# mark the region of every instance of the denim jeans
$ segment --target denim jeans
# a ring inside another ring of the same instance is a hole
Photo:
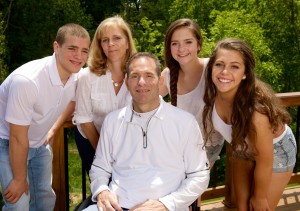
[[[294,166],[295,166],[297,154],[297,150],[296,141],[291,129],[289,126],[285,126],[287,127],[286,133],[282,136],[284,137],[278,137],[281,139],[273,145],[273,168],[272,172],[275,173],[282,173],[287,172],[293,170]],[[237,155],[239,159],[249,160],[249,159],[254,161],[255,159],[254,155],[249,153],[249,157],[245,157],[243,153],[241,151],[237,151],[236,155]]]
[[[287,127],[287,132],[281,140],[274,144],[274,155],[273,168],[273,172],[285,172],[293,170],[294,166],[295,166],[297,154],[297,150],[296,141],[294,136],[290,127]]]
[[[27,178],[29,185],[30,190],[28,195],[24,193],[21,197],[15,204],[11,204],[6,201],[3,193],[10,183],[13,178],[9,157],[9,141],[4,139],[0,139],[0,180],[2,188],[2,193],[5,203],[3,207],[2,206],[2,211],[6,211],[10,210],[17,211],[21,210],[24,211],[28,210],[33,211],[50,211],[54,209],[55,201],[55,194],[52,188],[52,160],[53,156],[51,147],[48,144],[47,146],[43,145],[38,148],[30,148],[28,153],[27,164]]]

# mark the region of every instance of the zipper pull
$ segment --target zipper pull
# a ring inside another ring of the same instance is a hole
[[[145,131],[143,131],[143,147],[144,149],[147,148],[147,135]]]

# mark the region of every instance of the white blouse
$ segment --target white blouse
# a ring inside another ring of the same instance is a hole
[[[99,134],[105,117],[109,112],[113,111],[126,106],[127,104],[131,102],[131,96],[124,82],[116,96],[113,85],[110,71],[107,71],[105,75],[99,76],[91,72],[88,67],[79,72],[78,85],[76,92],[76,105],[75,114],[73,119],[73,123],[77,125],[78,129],[83,136],[86,137],[81,128],[79,124],[84,123],[93,122]]]

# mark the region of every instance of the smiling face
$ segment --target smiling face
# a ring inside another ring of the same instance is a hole
[[[172,57],[182,65],[186,64],[195,59],[197,59],[199,50],[200,50],[200,46],[197,41],[195,36],[189,28],[185,27],[181,27],[174,31],[174,32],[172,36],[170,45]]]
[[[107,27],[101,34],[101,41],[100,39],[101,46],[108,60],[108,62],[122,62],[125,60],[126,56],[126,51],[128,50],[129,46],[128,41],[125,34],[124,33],[119,27],[111,25],[112,26]]]
[[[220,49],[217,54],[215,62],[213,63],[212,70],[212,80],[216,88],[218,94],[225,95],[233,97],[235,95],[242,80],[246,79],[245,70],[245,66],[244,61],[242,56],[239,51],[234,50]]]
[[[83,67],[87,60],[88,56],[90,41],[89,37],[84,38],[68,34],[65,37],[65,39],[64,43],[60,45],[55,41],[53,45],[56,58],[56,62],[59,74],[62,81],[63,81],[69,78],[69,77],[72,73],[76,73]]]
[[[126,82],[128,89],[132,95],[133,107],[136,112],[146,112],[151,111],[158,107],[160,102],[159,95],[159,84],[160,78],[157,73],[155,61],[151,58],[147,57],[139,57],[134,59],[129,66],[129,73]]]

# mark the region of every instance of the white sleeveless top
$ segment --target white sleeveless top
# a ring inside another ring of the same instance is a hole
[[[232,139],[232,125],[229,125],[224,122],[220,117],[217,112],[214,104],[212,115],[212,120],[214,128],[214,129],[220,133],[228,143],[231,143]],[[277,143],[279,141],[284,137],[287,131],[287,126],[285,123],[285,130],[280,136],[273,139],[273,144]],[[247,142],[247,137],[246,140]]]
[[[232,125],[226,124],[220,117],[217,112],[214,103],[214,105],[212,113],[212,121],[214,129],[220,133],[228,143],[231,143],[232,139]]]
[[[177,95],[177,107],[189,112],[195,116],[202,133],[203,133],[202,115],[204,107],[204,103],[203,99],[205,88],[205,72],[207,64],[209,60],[209,58],[204,58],[204,64],[202,73],[201,78],[196,88],[193,90],[185,94],[181,95]],[[223,143],[223,139],[221,135],[219,133],[215,132],[213,134],[213,139],[212,137],[213,143],[208,141],[207,145],[212,145],[214,146],[218,144]],[[169,94],[170,92],[170,71],[171,70],[167,69],[165,84],[167,87]]]

